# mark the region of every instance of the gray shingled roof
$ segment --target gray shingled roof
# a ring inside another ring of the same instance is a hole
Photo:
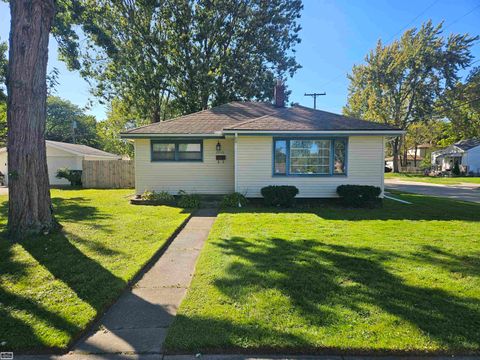
[[[373,131],[384,130],[399,130],[399,129],[380,123],[367,121],[305,107],[298,105],[289,108],[285,108],[272,114],[268,115],[228,127],[224,130],[241,130],[264,131],[326,131],[369,130]]]
[[[289,108],[276,108],[272,104],[259,102],[232,102],[214,108],[183,116],[170,120],[141,127],[124,132],[122,136],[126,137],[130,134],[140,135],[159,134],[211,134],[224,131],[356,131],[399,131],[400,129],[379,123],[362,120],[296,105]]]
[[[116,158],[121,157],[118,155],[103,151],[89,146],[78,144],[67,143],[63,142],[59,142],[50,140],[46,140],[46,143],[53,145],[65,150],[77,153],[88,156],[102,156]]]
[[[455,146],[465,151],[466,151],[477,146],[480,146],[480,139],[465,139],[467,140],[462,140],[458,142],[454,143]]]
[[[124,132],[124,134],[207,134],[221,131],[226,127],[265,115],[276,111],[275,107],[269,103],[257,102],[231,102],[226,104],[202,111],[161,122],[152,124],[137,128]]]

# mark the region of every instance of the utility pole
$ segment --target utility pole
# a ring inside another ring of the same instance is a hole
[[[314,109],[316,109],[316,102],[317,96],[322,96],[326,95],[326,92],[322,92],[324,93],[305,93],[304,96],[310,96],[314,98]]]

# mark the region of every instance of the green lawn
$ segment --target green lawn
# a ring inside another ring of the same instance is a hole
[[[438,184],[443,184],[447,185],[452,184],[458,184],[465,183],[480,184],[480,177],[433,177],[416,174],[398,173],[400,174],[389,173],[385,173],[385,179],[393,179],[411,181],[420,182],[424,182]]]
[[[0,343],[7,342],[1,349],[10,350],[35,350],[47,348],[65,348],[105,307],[116,299],[129,281],[164,243],[188,215],[180,208],[136,206],[130,205],[126,197],[133,190],[53,190],[52,195],[57,217],[64,227],[61,233],[29,239],[15,245],[0,235]],[[6,197],[0,197],[0,230],[5,229],[7,208]]]
[[[383,209],[362,210],[344,209],[330,205],[312,209],[284,211],[253,208],[221,213],[201,254],[191,287],[168,334],[166,346],[169,352],[297,352],[344,352],[348,353],[371,352],[480,352],[480,205],[406,194],[399,197],[414,203],[410,206],[387,200]]]

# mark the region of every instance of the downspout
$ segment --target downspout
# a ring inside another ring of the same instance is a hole
[[[238,188],[237,182],[238,172],[238,164],[237,160],[238,156],[237,157],[238,141],[238,133],[235,133],[234,142],[234,191],[237,192]]]

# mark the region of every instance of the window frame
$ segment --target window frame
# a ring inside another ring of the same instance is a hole
[[[150,148],[151,162],[203,162],[203,140],[193,139],[192,140],[184,139],[180,140],[170,139],[160,140],[150,140]],[[180,159],[179,156],[180,151],[179,150],[179,144],[200,144],[200,155],[201,155],[200,159]],[[175,144],[174,159],[154,159],[154,152],[153,150],[154,144]]]
[[[337,136],[335,137],[272,137],[272,176],[275,177],[348,177],[348,156],[349,136]],[[330,140],[329,172],[328,174],[300,174],[290,173],[290,140]],[[275,156],[276,142],[279,141],[286,141],[286,172],[283,174],[275,173]],[[335,142],[340,140],[345,142],[345,162],[344,167],[345,171],[342,173],[335,173],[334,170],[335,153],[334,155]]]

